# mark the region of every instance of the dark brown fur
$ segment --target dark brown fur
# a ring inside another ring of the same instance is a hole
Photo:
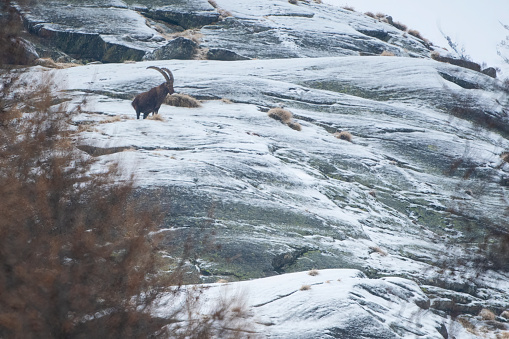
[[[144,120],[150,113],[157,114],[160,107],[163,102],[168,94],[173,94],[174,90],[173,85],[174,79],[171,71],[166,68],[160,68],[153,66],[148,67],[148,69],[154,69],[160,72],[165,78],[166,82],[158,86],[153,88],[146,92],[141,93],[134,98],[132,105],[135,110],[137,115],[138,120],[142,112]]]

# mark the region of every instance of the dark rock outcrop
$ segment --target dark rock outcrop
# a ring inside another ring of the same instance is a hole
[[[163,46],[158,48],[152,52],[148,52],[144,57],[144,60],[157,60],[180,59],[192,59],[196,51],[198,44],[192,40],[182,37],[178,37],[174,39],[169,41]]]
[[[233,61],[244,60],[248,60],[249,58],[240,55],[236,53],[226,49],[216,48],[211,48],[207,53],[207,59],[212,60]]]
[[[495,78],[497,77],[497,73],[496,69],[492,67],[485,68],[487,69],[482,70],[482,73],[487,75],[493,78]]]
[[[432,53],[432,58],[437,61],[448,63],[461,67],[473,70],[479,72],[481,72],[481,66],[477,63],[468,60],[453,58],[451,57],[443,56],[437,53]]]

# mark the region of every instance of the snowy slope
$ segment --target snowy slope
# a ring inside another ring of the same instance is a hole
[[[196,241],[196,256],[189,263],[190,281],[211,283],[222,277],[232,282],[228,288],[246,290],[249,308],[257,321],[256,332],[275,338],[348,338],[369,337],[374,332],[388,338],[411,337],[440,338],[444,333],[461,338],[475,337],[449,315],[457,311],[493,336],[505,325],[502,318],[496,318],[499,329],[475,317],[483,307],[500,314],[509,304],[509,274],[504,271],[479,271],[472,263],[480,243],[500,225],[506,225],[509,167],[499,156],[509,149],[508,95],[502,83],[481,73],[427,59],[428,50],[405,52],[404,46],[424,46],[419,41],[381,23],[355,13],[310,3],[294,6],[285,1],[261,1],[257,2],[217,0],[218,7],[229,10],[234,16],[218,24],[213,33],[210,26],[202,28],[205,45],[227,47],[239,54],[257,52],[251,39],[225,46],[236,23],[256,22],[251,27],[268,27],[267,32],[277,33],[292,58],[251,60],[230,62],[206,60],[172,60],[119,64],[91,65],[52,71],[65,87],[65,95],[77,105],[86,96],[87,104],[74,122],[81,129],[79,147],[99,160],[94,170],[101,170],[114,160],[122,163],[126,176],[135,173],[140,198],[161,205],[168,213],[163,229],[167,253],[178,254],[180,241],[192,235]],[[163,78],[147,66],[167,67],[175,74],[175,91],[189,94],[203,100],[201,108],[161,106],[160,113],[164,120],[136,120],[130,101],[137,94],[161,83]],[[358,50],[333,54],[346,56],[304,58],[309,48],[295,45],[303,35],[316,34],[325,39],[336,32],[354,45],[367,41],[384,49],[390,47],[408,57],[363,56]],[[267,116],[267,109],[284,105],[303,128],[297,131]],[[389,43],[358,32],[377,32],[383,30],[393,34]],[[213,301],[223,286],[212,284],[205,294]],[[353,136],[352,142],[335,138],[334,133],[348,130]],[[206,237],[211,236],[220,247],[206,247]],[[308,276],[306,270],[321,269],[319,276]],[[30,75],[48,71],[37,66]],[[301,285],[311,284],[311,290],[299,291]],[[249,32],[259,38],[258,31]]]

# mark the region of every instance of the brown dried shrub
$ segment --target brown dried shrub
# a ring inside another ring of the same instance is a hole
[[[340,132],[336,132],[334,135],[336,138],[350,142],[352,141],[352,136],[350,132],[346,131],[342,131]]]
[[[421,35],[419,31],[412,29],[411,29],[407,31],[408,33],[409,34],[415,37],[424,41],[426,41],[426,39]]]
[[[408,27],[402,23],[400,22],[393,22],[392,25],[396,28],[402,31],[406,31]]]
[[[496,319],[496,315],[491,311],[487,309],[482,309],[479,314],[482,320],[494,320]]]
[[[182,107],[192,108],[196,108],[201,107],[201,103],[196,99],[190,95],[184,94],[174,93],[176,94],[168,95],[165,100],[165,103],[171,106]]]
[[[293,121],[291,121],[287,123],[288,126],[293,129],[297,131],[301,131],[302,130],[302,126],[297,122]]]
[[[164,122],[166,121],[164,117],[160,114],[156,114],[154,116],[154,114],[146,118],[149,120],[159,121]]]
[[[269,110],[267,113],[269,117],[282,122],[286,124],[292,120],[293,116],[291,112],[287,110],[282,108],[277,107]]]

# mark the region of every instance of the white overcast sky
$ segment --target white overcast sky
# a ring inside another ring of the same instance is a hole
[[[467,55],[471,57],[473,61],[480,63],[486,62],[489,66],[503,67],[503,77],[509,77],[509,65],[504,64],[502,60],[497,54],[497,45],[509,35],[509,31],[503,28],[500,22],[509,25],[509,0],[322,0],[326,3],[341,6],[347,5],[362,13],[369,11],[374,13],[381,12],[393,17],[393,21],[398,21],[408,26],[408,28],[418,30],[422,36],[430,40],[436,45],[448,48],[447,42],[442,36],[440,29],[461,46],[464,46]]]

